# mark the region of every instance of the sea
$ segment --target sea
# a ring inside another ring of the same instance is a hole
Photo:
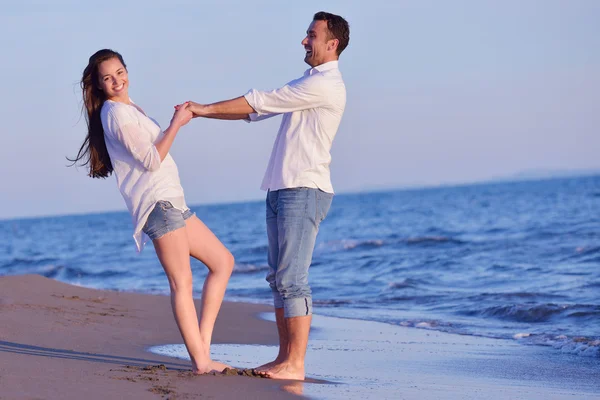
[[[580,177],[368,192],[336,195],[328,216],[321,225],[309,276],[316,314],[412,328],[510,340],[524,346],[544,346],[579,357],[600,357],[600,176]],[[93,288],[168,295],[168,282],[150,243],[140,255],[135,251],[131,220],[127,211],[89,214],[1,220],[0,225],[0,275],[38,274],[67,283]],[[193,210],[233,253],[237,262],[226,294],[226,300],[271,304],[271,294],[265,279],[268,269],[264,200],[241,203],[191,206]],[[207,267],[193,259],[195,296],[200,296]]]

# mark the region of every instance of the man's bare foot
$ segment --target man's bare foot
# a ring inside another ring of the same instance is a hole
[[[256,371],[261,373],[265,373],[269,370],[274,366],[282,363],[284,361],[277,358],[276,359],[268,363],[267,363],[255,368]]]
[[[192,369],[194,374],[199,375],[212,372],[221,372],[226,368],[231,368],[230,366],[223,363],[221,363],[217,361],[209,360],[209,362],[205,364],[199,365],[198,365]]]
[[[303,367],[298,367],[291,364],[292,363],[284,362],[272,366],[267,370],[263,371],[257,370],[261,373],[266,377],[271,379],[292,380],[298,380],[303,381],[305,378],[305,371]]]

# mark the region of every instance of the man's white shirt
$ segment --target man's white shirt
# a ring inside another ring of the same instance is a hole
[[[268,91],[251,90],[244,96],[255,112],[250,115],[250,121],[257,121],[283,114],[283,116],[261,187],[262,190],[277,190],[289,188],[304,187],[315,188],[330,193],[334,193],[330,178],[331,146],[340,124],[346,102],[346,91],[341,73],[338,68],[338,61],[332,61],[307,70],[301,78],[292,81],[279,89]]]

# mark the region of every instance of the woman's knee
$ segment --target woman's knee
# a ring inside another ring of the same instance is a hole
[[[206,264],[210,272],[216,274],[230,276],[234,268],[235,260],[233,256],[229,250],[225,249],[218,256],[214,258],[211,262]]]
[[[235,263],[235,259],[231,252],[227,250],[223,261],[224,267],[225,272],[229,274],[230,276],[233,271]]]

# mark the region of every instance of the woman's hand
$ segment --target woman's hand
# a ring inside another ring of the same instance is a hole
[[[183,104],[187,104],[187,108],[192,112],[193,116],[192,118],[195,118],[203,116],[202,112],[205,106],[205,105],[190,101],[187,101],[187,102]],[[177,110],[184,105],[176,105],[175,108]]]
[[[176,126],[181,127],[189,123],[193,116],[193,113],[190,111],[188,102],[175,106],[175,111],[173,116],[171,120],[171,124]]]

